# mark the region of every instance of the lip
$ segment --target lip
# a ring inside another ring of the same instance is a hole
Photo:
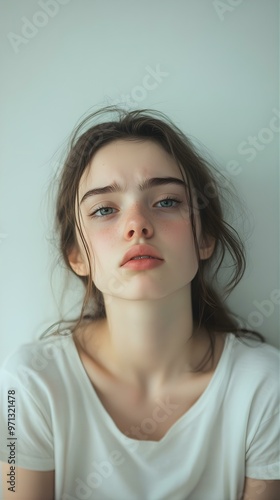
[[[163,260],[159,254],[152,246],[148,245],[135,245],[128,250],[124,256],[120,265],[120,267],[124,265],[134,257],[147,255],[148,256],[154,257],[154,259],[156,259],[160,261],[164,261]],[[153,259],[143,259],[143,261],[148,262],[153,262]],[[137,261],[132,261],[135,262],[141,262],[141,260]]]
[[[122,267],[132,270],[136,271],[152,269],[159,266],[159,265],[163,264],[163,260],[154,258],[150,259],[146,258],[147,259],[131,260],[127,261]]]

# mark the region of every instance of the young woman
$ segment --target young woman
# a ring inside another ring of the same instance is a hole
[[[80,318],[67,329],[57,329],[56,334],[22,346],[7,358],[1,373],[1,447],[3,499],[38,500],[46,499],[67,500],[275,500],[280,497],[279,452],[279,351],[265,343],[261,335],[242,327],[223,302],[226,295],[241,279],[245,269],[244,250],[236,232],[224,219],[222,208],[223,192],[212,168],[180,130],[161,113],[148,110],[126,111],[109,106],[86,119],[75,131],[60,179],[57,197],[56,220],[64,262],[85,284],[86,292]],[[225,288],[218,286],[217,276],[224,260],[232,273]],[[117,112],[116,119],[89,125],[90,120],[108,111]]]

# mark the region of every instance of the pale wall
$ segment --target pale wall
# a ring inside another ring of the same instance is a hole
[[[48,203],[48,185],[57,165],[57,155],[76,122],[93,106],[97,108],[122,99],[126,107],[132,107],[128,100],[136,99],[135,107],[154,108],[164,112],[194,139],[201,141],[234,182],[247,206],[252,231],[246,235],[249,258],[246,275],[230,299],[233,308],[262,332],[270,343],[279,346],[279,305],[271,302],[271,293],[279,288],[279,133],[274,129],[279,127],[279,21],[277,0],[228,0],[221,2],[206,0],[73,0],[67,1],[1,0],[1,162],[0,211],[1,344],[0,361],[17,346],[38,337],[42,331],[59,317],[58,307],[62,278],[57,268],[53,275],[53,291],[51,285],[51,271],[55,253],[49,241],[51,213]],[[65,310],[69,310],[76,299],[76,281],[70,282],[71,297],[65,302]],[[249,153],[247,143],[249,136],[258,136],[258,145]],[[158,80],[144,78],[158,67],[163,74]],[[267,301],[265,313],[253,314],[257,309],[256,302]],[[144,89],[147,81],[157,83],[154,89]]]

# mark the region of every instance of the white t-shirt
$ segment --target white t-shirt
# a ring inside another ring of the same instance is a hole
[[[168,418],[174,408],[170,400],[157,400],[152,416],[141,421],[141,432],[146,435],[147,440],[140,440],[125,436],[118,428],[101,403],[83,367],[71,335],[65,336],[54,336],[21,346],[7,358],[0,372],[1,390],[1,411],[0,418],[1,434],[0,459],[7,463],[10,447],[6,446],[14,441],[17,464],[24,468],[45,471],[55,469],[55,500],[240,500],[245,476],[262,479],[280,479],[280,437],[279,396],[280,352],[270,345],[247,339],[246,343],[254,346],[250,348],[230,333],[227,337],[223,353],[210,383],[200,398],[169,430],[159,442],[149,440],[149,432],[154,431],[160,419]],[[7,421],[8,390],[15,390],[15,436],[9,440]],[[256,482],[256,492],[262,485]]]

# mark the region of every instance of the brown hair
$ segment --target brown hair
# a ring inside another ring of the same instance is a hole
[[[238,337],[244,337],[249,333],[266,342],[261,334],[240,326],[236,317],[231,313],[224,300],[241,279],[245,270],[245,254],[244,247],[235,229],[225,221],[221,201],[225,199],[224,192],[230,190],[219,182],[223,177],[211,163],[202,156],[182,131],[161,112],[147,109],[129,111],[115,106],[108,106],[88,115],[74,131],[70,141],[69,150],[60,175],[56,206],[56,227],[60,240],[60,251],[67,268],[73,272],[68,259],[69,251],[77,245],[76,228],[80,234],[88,260],[89,276],[78,276],[85,286],[86,290],[80,316],[73,326],[73,330],[84,321],[106,318],[103,296],[93,283],[88,248],[81,229],[79,214],[76,218],[75,203],[81,177],[97,150],[106,144],[119,139],[132,140],[152,140],[157,142],[176,162],[186,180],[186,192],[190,205],[190,214],[196,250],[199,264],[197,273],[192,282],[192,309],[194,323],[205,328],[209,335],[211,347],[210,358],[213,358],[216,335],[223,332],[232,332]],[[194,212],[198,207],[203,237],[213,237],[216,243],[212,256],[206,260],[200,260],[194,220]],[[226,284],[218,293],[218,273],[226,261],[226,269],[232,270]],[[99,123],[89,126],[90,120],[110,111],[118,114],[118,119]],[[86,314],[85,310],[91,300],[92,306]],[[193,201],[196,197],[196,208]]]

